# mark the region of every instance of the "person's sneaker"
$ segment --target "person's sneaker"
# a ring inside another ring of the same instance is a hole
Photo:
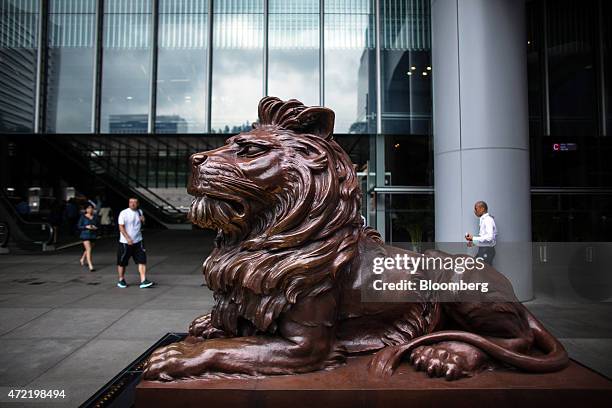
[[[139,287],[142,289],[144,288],[148,288],[154,285],[154,282],[150,281],[146,279],[143,281],[142,281]]]
[[[123,279],[121,280],[117,283],[117,286],[120,288],[127,288],[128,285],[127,284],[125,280]]]

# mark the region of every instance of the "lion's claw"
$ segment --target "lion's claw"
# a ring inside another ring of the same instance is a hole
[[[228,337],[225,332],[216,328],[212,324],[211,314],[207,314],[198,317],[191,322],[189,326],[189,336],[193,339],[189,339],[192,341],[196,339],[200,339],[223,338]]]
[[[145,364],[143,371],[143,378],[147,380],[165,381],[169,381],[186,376],[199,374],[205,369],[206,363],[205,348],[203,342],[197,343],[189,343],[184,341],[171,344],[167,346],[159,348],[153,352]]]

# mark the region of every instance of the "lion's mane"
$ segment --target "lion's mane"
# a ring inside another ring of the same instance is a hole
[[[333,112],[324,108],[308,108],[296,100],[283,101],[273,97],[266,97],[259,103],[259,122],[253,126],[259,130],[266,129],[295,153],[286,158],[286,185],[267,205],[268,210],[250,220],[247,234],[237,244],[218,236],[216,247],[203,264],[205,281],[214,292],[216,304],[212,312],[212,324],[234,334],[239,334],[242,319],[248,319],[259,332],[274,332],[276,328],[275,320],[282,312],[305,296],[313,296],[333,288],[339,273],[348,266],[356,254],[358,240],[364,237],[380,241],[380,237],[373,229],[364,229],[360,209],[361,194],[355,171],[349,157],[332,137]]]

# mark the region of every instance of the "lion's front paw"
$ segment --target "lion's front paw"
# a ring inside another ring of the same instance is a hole
[[[195,338],[203,339],[220,338],[228,337],[225,332],[214,327],[213,327],[210,314],[200,316],[193,320],[189,326],[189,335]]]
[[[202,373],[206,370],[208,357],[205,348],[202,347],[203,343],[196,344],[184,342],[177,342],[158,349],[152,353],[145,365],[143,372],[143,378],[147,380],[170,381],[175,379],[196,376]]]
[[[422,346],[415,348],[411,354],[410,362],[417,370],[424,371],[431,377],[443,377],[448,380],[454,380],[470,376],[483,369],[487,366],[487,357],[485,353],[473,346],[464,343],[456,342],[442,342],[429,346]]]

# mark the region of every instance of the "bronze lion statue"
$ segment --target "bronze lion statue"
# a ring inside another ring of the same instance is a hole
[[[189,327],[189,336],[184,340],[156,350],[147,361],[143,375],[145,379],[167,381],[183,378],[227,376],[297,374],[341,365],[349,354],[375,353],[369,366],[373,375],[390,375],[403,359],[430,376],[453,380],[503,365],[530,372],[549,372],[562,369],[569,361],[564,348],[514,297],[510,283],[492,267],[486,266],[489,294],[510,293],[512,299],[501,301],[436,301],[434,297],[411,302],[364,302],[361,298],[363,285],[372,285],[371,261],[374,256],[421,255],[385,245],[376,230],[365,227],[360,212],[361,195],[355,170],[348,156],[333,138],[334,112],[324,107],[308,107],[296,100],[283,101],[274,97],[264,97],[259,104],[259,121],[251,130],[229,138],[223,147],[192,155],[190,159],[191,171],[188,192],[195,197],[190,210],[190,219],[198,226],[217,230],[214,249],[202,266],[205,282],[214,293],[216,304],[211,312],[195,319]],[[420,270],[410,278],[427,276],[437,280],[449,278],[444,271]],[[483,272],[474,270],[463,274],[463,279],[477,281]],[[428,256],[450,255],[430,250]]]

